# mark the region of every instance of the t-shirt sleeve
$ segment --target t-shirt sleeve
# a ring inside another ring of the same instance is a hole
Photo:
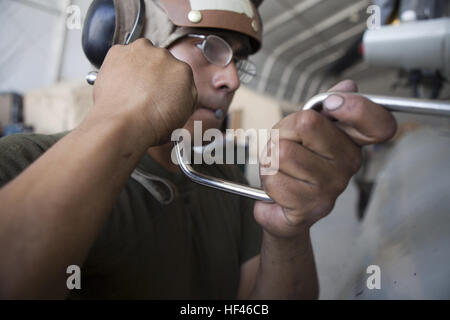
[[[16,177],[55,143],[58,139],[58,135],[48,136],[32,134],[16,134],[6,137],[0,138],[0,188],[1,188]]]

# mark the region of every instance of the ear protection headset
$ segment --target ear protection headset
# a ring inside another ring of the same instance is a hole
[[[99,69],[101,66],[108,51],[113,45],[113,39],[116,26],[116,12],[113,0],[94,0],[89,8],[86,16],[82,33],[82,45],[84,53],[93,66]],[[138,2],[138,11],[133,28],[129,33],[124,43],[126,45],[136,40],[141,34],[144,26],[145,18],[145,5],[144,0],[131,0]]]

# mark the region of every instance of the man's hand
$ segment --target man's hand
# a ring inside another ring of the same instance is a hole
[[[94,89],[94,108],[89,116],[90,119],[98,120],[103,119],[121,119],[128,122],[132,125],[142,129],[142,134],[148,137],[146,141],[149,147],[166,142],[174,129],[182,127],[194,111],[196,106],[197,92],[194,82],[192,71],[189,65],[174,58],[168,50],[154,47],[148,39],[139,39],[127,46],[115,45],[110,49],[100,70]]]
[[[182,127],[194,110],[196,99],[196,92],[191,69],[188,65],[177,60],[166,50],[154,48],[148,40],[141,39],[128,46],[114,46],[109,52],[100,71],[94,89],[94,108],[82,124],[56,143],[19,175],[0,190],[0,245],[2,256],[0,267],[0,298],[62,298],[68,295],[66,283],[67,277],[66,270],[69,265],[83,265],[93,244],[131,174],[148,148],[166,140],[175,128]],[[17,155],[31,162],[29,151],[17,144]],[[36,144],[25,139],[20,139],[26,145]]]
[[[330,96],[324,103],[324,108],[321,113],[311,110],[296,112],[281,120],[273,129],[279,129],[280,134],[279,155],[279,172],[274,175],[262,176],[263,188],[276,203],[272,204],[257,202],[255,206],[255,217],[265,230],[273,236],[281,238],[291,238],[301,234],[312,226],[315,222],[324,217],[332,210],[336,199],[346,188],[351,177],[359,170],[361,162],[361,147],[365,145],[384,142],[392,137],[396,130],[396,122],[390,112],[366,99],[352,94],[343,93],[336,96]],[[330,91],[357,91],[356,85],[351,81],[343,81]]]

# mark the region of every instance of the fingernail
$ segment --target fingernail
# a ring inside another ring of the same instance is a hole
[[[330,111],[332,111],[336,110],[341,107],[344,103],[344,98],[338,95],[331,95],[325,100],[323,104],[324,108]]]

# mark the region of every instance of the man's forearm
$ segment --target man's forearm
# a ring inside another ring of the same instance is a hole
[[[20,175],[0,190],[0,251],[2,255],[0,266],[0,297],[27,298],[64,297],[65,291],[66,268],[70,265],[81,265],[116,199],[126,182],[131,172],[145,152],[147,147],[145,137],[136,129],[137,125],[118,119],[90,119],[58,142]]]
[[[294,239],[283,239],[274,237],[268,233],[264,232],[259,270],[254,288],[250,297],[252,299],[317,299],[319,290],[318,283],[317,274],[310,237],[309,229],[305,229],[305,232]]]

